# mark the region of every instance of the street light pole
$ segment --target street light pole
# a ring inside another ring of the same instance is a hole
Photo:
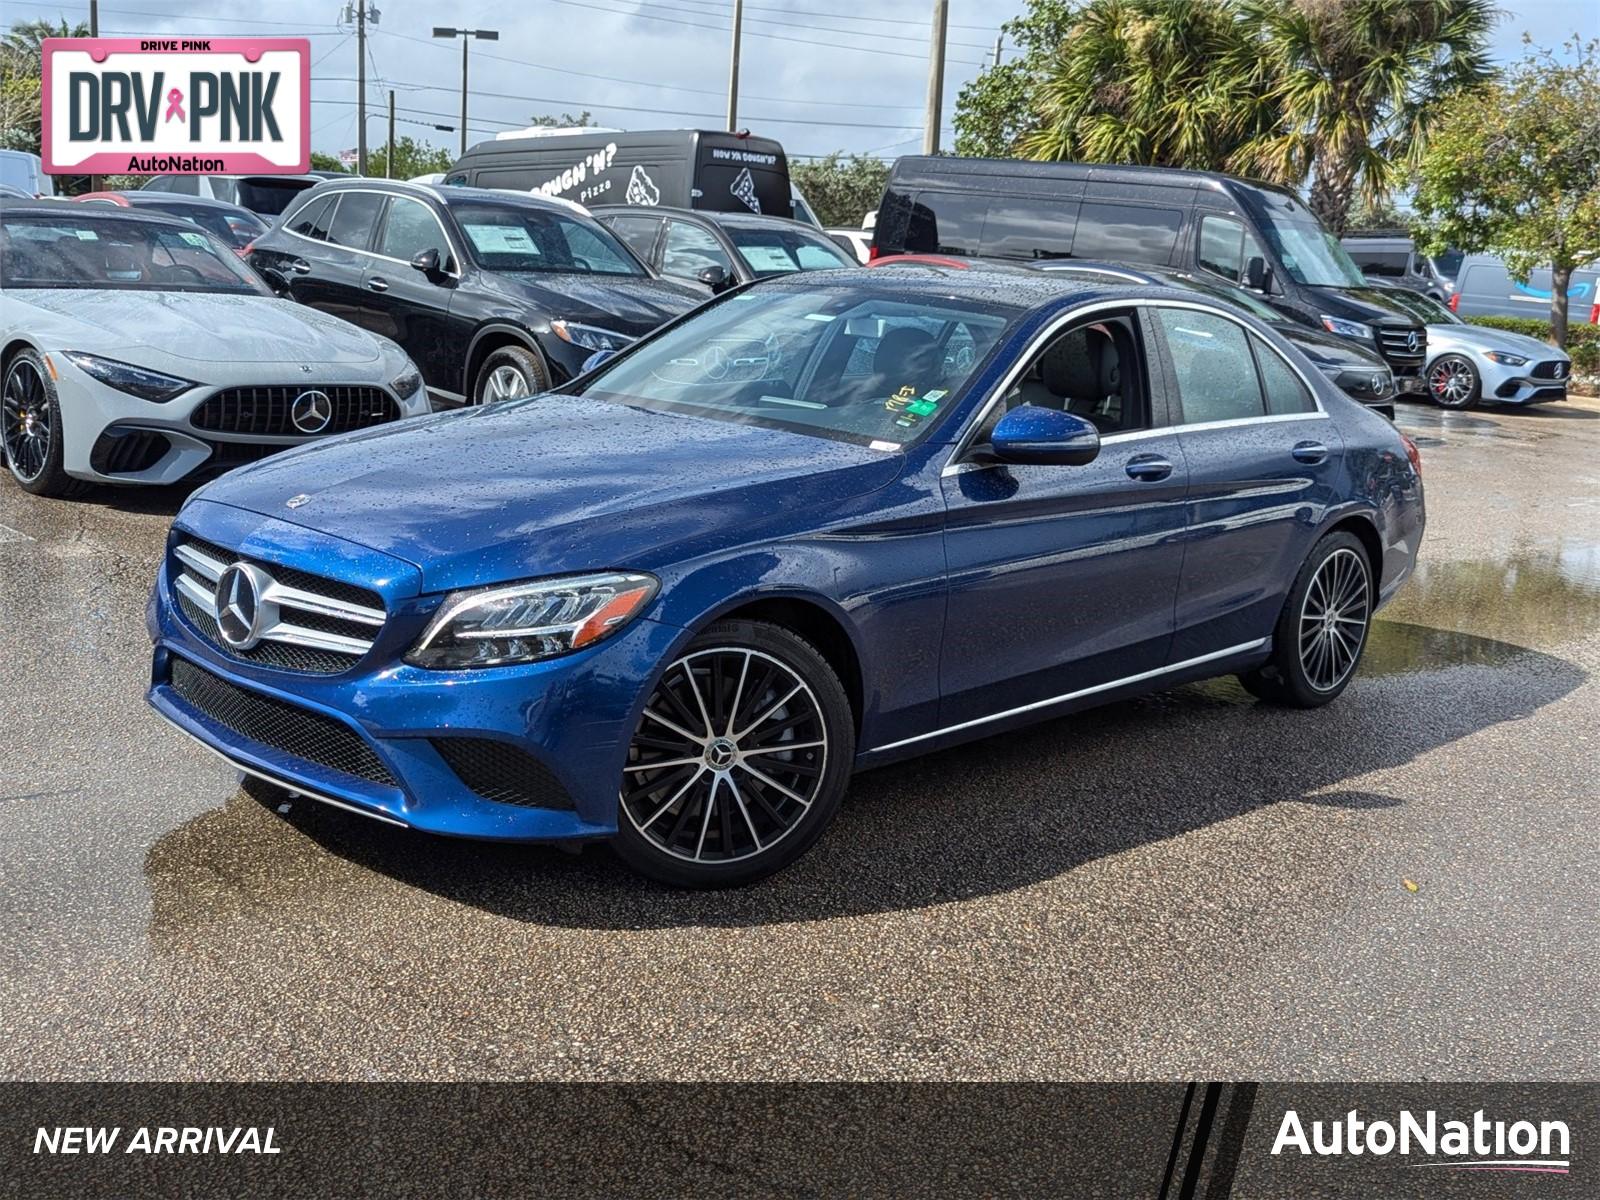
[[[462,94],[461,98],[460,151],[462,155],[466,154],[468,137],[469,56],[468,51],[468,41],[472,38],[495,41],[499,40],[499,32],[495,30],[473,29],[459,29],[448,27],[434,27],[432,32],[435,38],[452,38],[458,36],[462,37]]]
[[[737,116],[739,77],[741,48],[742,0],[734,0],[733,10],[729,84],[728,91],[727,119],[729,132],[737,132]]]
[[[357,174],[364,177],[367,173],[366,88],[366,18],[367,0],[356,0],[358,63],[358,127]]]

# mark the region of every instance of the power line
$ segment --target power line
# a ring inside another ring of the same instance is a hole
[[[870,36],[878,40],[887,39],[915,42],[926,44],[926,39],[914,35],[859,31],[819,25],[814,22],[793,22],[764,17],[748,17],[744,20],[785,27],[841,33],[850,36]],[[727,10],[715,4],[715,0],[688,0],[694,2],[712,5],[718,13],[706,12],[693,9],[678,9],[692,16],[709,18]],[[643,0],[642,7],[676,9],[676,5],[670,5],[654,0]],[[976,43],[947,42],[947,45],[987,50],[989,46]],[[805,15],[798,10],[767,9],[763,10],[785,12],[789,15]],[[889,18],[864,18],[845,18],[847,19],[885,21]],[[811,14],[821,16],[834,16],[837,14]],[[904,25],[904,21],[893,21],[899,25]]]

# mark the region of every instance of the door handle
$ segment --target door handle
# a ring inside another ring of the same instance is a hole
[[[1163,480],[1169,477],[1174,469],[1170,460],[1158,454],[1140,454],[1127,461],[1125,471],[1130,478],[1141,481],[1154,482]]]
[[[386,292],[389,288],[389,283],[384,279],[380,277],[373,277],[368,280],[367,285],[368,289],[377,292]]]
[[[1314,441],[1303,441],[1295,444],[1291,451],[1292,456],[1296,461],[1307,464],[1319,464],[1326,460],[1329,452],[1327,446]]]
[[[289,266],[294,273],[303,275],[309,273],[312,269],[311,264],[303,259],[295,258],[290,261]]]

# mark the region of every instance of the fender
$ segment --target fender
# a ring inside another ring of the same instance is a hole
[[[510,334],[527,349],[538,356],[542,363],[547,363],[547,359],[537,344],[533,334],[527,327],[507,320],[491,320],[482,325],[474,332],[463,357],[461,395],[470,397],[472,393],[472,379],[469,372],[477,349],[487,337]]]

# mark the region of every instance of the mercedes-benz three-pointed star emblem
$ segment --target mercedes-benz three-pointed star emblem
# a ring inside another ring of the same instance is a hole
[[[248,563],[236,562],[225,568],[219,577],[214,592],[214,601],[220,637],[227,645],[238,650],[248,650],[260,642],[266,607],[264,597],[271,580],[265,573]]]
[[[290,408],[290,418],[296,429],[305,434],[315,434],[323,432],[331,422],[333,414],[331,400],[326,393],[319,390],[308,390],[296,396]]]

